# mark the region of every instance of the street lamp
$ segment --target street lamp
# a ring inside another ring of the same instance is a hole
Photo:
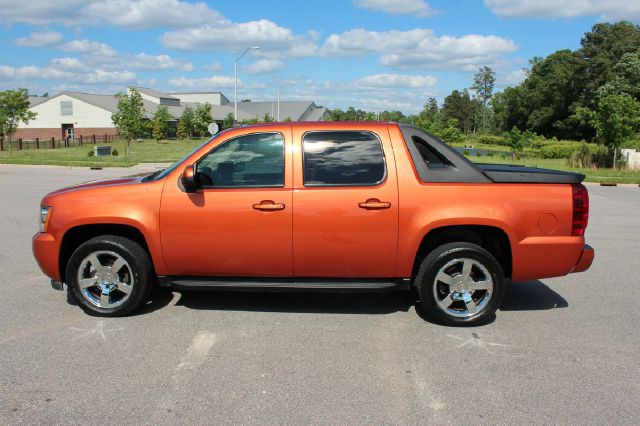
[[[297,83],[294,81],[289,81],[287,82],[286,82],[278,88],[277,93],[277,121],[280,122],[280,90],[286,86],[289,85],[293,85]]]
[[[255,46],[248,48],[238,57],[236,59],[234,63],[234,122],[237,122],[237,64],[240,59],[247,53],[251,50],[258,50],[261,48],[258,46]]]

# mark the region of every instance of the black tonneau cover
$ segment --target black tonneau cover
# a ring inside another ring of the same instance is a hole
[[[585,175],[578,173],[569,172],[516,165],[492,164],[475,164],[481,171],[494,182],[499,183],[547,183],[576,184],[580,183],[584,180]]]

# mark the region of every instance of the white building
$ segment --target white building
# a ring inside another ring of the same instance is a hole
[[[112,114],[117,111],[117,100],[114,95],[101,95],[65,91],[50,97],[30,97],[30,110],[37,113],[37,117],[26,125],[20,125],[13,138],[32,139],[57,139],[99,136],[99,137],[116,135],[116,130],[111,118]],[[159,105],[165,105],[173,117],[178,120],[187,106],[194,108],[197,104],[207,102],[212,105],[212,114],[214,121],[220,123],[234,110],[234,106],[224,94],[217,92],[166,93],[146,88],[134,87],[142,95],[146,118],[151,119]],[[326,108],[317,106],[313,101],[297,102],[280,102],[280,117],[283,121],[289,119],[293,121],[322,121],[327,113]],[[238,121],[260,119],[267,113],[275,119],[277,112],[277,102],[238,102]]]

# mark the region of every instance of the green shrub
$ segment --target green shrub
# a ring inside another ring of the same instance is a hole
[[[469,156],[469,152],[468,150],[464,150],[463,153],[464,156]]]
[[[118,150],[116,149],[115,148],[112,152],[113,157],[114,156],[118,156],[119,154]]]
[[[501,136],[491,135],[482,135],[478,137],[477,138],[477,142],[482,144],[493,145],[505,146],[509,146],[509,142],[508,141],[505,137]]]
[[[481,151],[476,151],[476,157],[481,157],[482,155]]]
[[[488,150],[486,156],[489,157],[493,157],[494,155],[494,151]]]
[[[585,168],[592,168],[592,155],[590,150],[586,143],[582,143],[580,148],[577,150],[572,152],[569,159],[568,164],[570,167]]]
[[[93,149],[89,151],[88,150],[87,155],[89,157],[93,157],[95,154]]]

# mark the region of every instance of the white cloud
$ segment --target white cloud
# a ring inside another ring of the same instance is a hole
[[[374,75],[368,76],[356,80],[356,84],[365,87],[379,88],[383,87],[390,88],[432,88],[437,82],[437,78],[433,76],[420,76],[396,74],[378,74]]]
[[[234,77],[222,76],[212,76],[210,77],[195,78],[175,77],[170,79],[169,84],[174,87],[184,89],[195,89],[202,90],[211,89],[218,90],[221,88],[234,88]],[[238,85],[240,85],[242,81],[238,80]]]
[[[434,12],[427,2],[423,0],[354,0],[353,3],[356,7],[384,12],[389,14],[396,15],[407,14],[414,15],[418,17],[424,17],[432,15]]]
[[[97,56],[105,56],[112,57],[117,55],[117,52],[112,47],[105,43],[84,39],[79,40],[72,40],[57,47],[64,51],[76,53],[89,54]]]
[[[485,5],[495,14],[507,18],[570,18],[584,16],[599,16],[604,20],[631,19],[640,19],[640,2],[632,0],[512,0],[484,0]]]
[[[349,57],[371,54],[379,54],[381,65],[402,69],[417,68],[426,69],[472,71],[483,65],[490,65],[497,61],[503,54],[516,50],[517,46],[512,40],[492,35],[487,36],[471,34],[460,37],[446,36],[437,37],[432,30],[424,29],[416,29],[405,31],[396,30],[383,32],[368,31],[363,29],[355,29],[339,34],[333,34],[328,37],[321,50],[322,54],[326,56]]]
[[[112,70],[135,69],[147,71],[177,70],[182,71],[192,71],[194,68],[193,63],[186,61],[180,61],[172,59],[169,55],[164,54],[158,55],[151,55],[143,53],[133,54],[122,54],[118,52],[106,43],[84,39],[79,40],[73,40],[62,44],[56,47],[64,51],[83,55],[85,63],[92,66],[99,66]]]
[[[192,71],[194,68],[191,62],[176,61],[167,55],[150,55],[143,53],[129,56],[122,57],[123,65],[128,65],[134,69],[147,70],[167,70],[176,69],[182,71]]]
[[[0,22],[19,22],[33,24],[61,23],[67,25],[112,25],[135,29],[168,27],[173,28],[183,28],[217,21],[226,22],[226,18],[203,2],[191,2],[175,0],[100,0],[89,2],[82,0],[30,0],[26,1],[0,0],[0,9],[2,13],[0,17]]]
[[[21,37],[14,40],[15,44],[22,47],[41,47],[48,46],[60,43],[64,38],[62,34],[58,32],[52,31],[44,31],[40,32],[33,32],[27,37]]]
[[[165,47],[178,50],[189,51],[230,52],[240,53],[250,46],[259,46],[261,56],[277,56],[281,55],[293,57],[304,57],[311,56],[316,49],[315,34],[299,35],[294,34],[290,29],[284,28],[268,20],[264,19],[242,23],[231,23],[220,26],[205,25],[200,27],[168,32],[161,36],[161,41]]]
[[[243,67],[243,72],[249,74],[264,74],[273,73],[278,71],[284,68],[285,64],[282,60],[274,59],[262,59]]]
[[[511,87],[519,85],[526,77],[526,72],[522,69],[516,69],[518,70],[504,71],[500,71],[496,72],[496,78],[495,87],[498,88]]]
[[[51,62],[51,66],[56,69],[60,70],[71,71],[84,71],[89,68],[81,61],[76,58],[68,57],[63,58],[54,58]]]
[[[204,65],[202,68],[207,71],[214,72],[218,72],[222,71],[223,67],[219,62],[215,62],[213,63]]]
[[[60,69],[54,66],[48,67],[25,66],[21,67],[0,66],[0,81],[7,82],[11,81],[26,82],[30,83],[34,80],[54,80],[63,81],[67,83],[93,84],[112,83],[124,83],[134,81],[136,77],[134,73],[127,71],[108,71],[97,69],[86,72],[77,72],[83,70],[70,70]]]
[[[18,22],[30,24],[46,24],[59,21],[70,15],[77,16],[76,11],[87,3],[83,0],[30,0],[26,1],[6,0],[0,0],[0,9],[2,12],[0,15],[0,22]]]

